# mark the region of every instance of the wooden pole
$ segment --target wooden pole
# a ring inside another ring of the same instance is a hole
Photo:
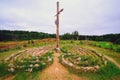
[[[59,11],[59,2],[57,2],[57,13],[56,17],[57,19],[56,32],[56,49],[59,50],[59,13],[58,15]]]

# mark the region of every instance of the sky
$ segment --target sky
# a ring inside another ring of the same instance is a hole
[[[75,31],[76,30],[78,31],[80,35],[99,35],[115,33],[120,33],[120,0],[0,0],[0,30],[16,30],[33,31],[49,33],[56,33],[56,28],[55,21],[56,17],[54,16],[56,13],[56,2],[59,1],[60,3],[60,9],[64,8],[64,11],[60,13],[60,34],[69,33],[67,32],[71,33]]]

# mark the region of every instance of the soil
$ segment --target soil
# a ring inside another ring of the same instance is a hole
[[[68,72],[68,71],[64,66],[59,63],[59,58],[57,57],[61,54],[57,53],[54,53],[54,60],[53,64],[48,67],[45,69],[43,71],[40,75],[40,79],[43,80],[88,80],[82,77],[80,77],[74,74]]]

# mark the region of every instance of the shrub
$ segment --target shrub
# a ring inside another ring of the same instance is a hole
[[[21,49],[21,47],[20,46],[16,46],[16,49]]]

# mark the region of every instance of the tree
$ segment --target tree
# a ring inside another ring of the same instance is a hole
[[[74,39],[77,40],[79,39],[79,35],[78,31],[74,31],[72,34]]]
[[[72,35],[69,33],[64,33],[66,34],[62,35],[62,39],[64,40],[68,40],[72,39]]]

